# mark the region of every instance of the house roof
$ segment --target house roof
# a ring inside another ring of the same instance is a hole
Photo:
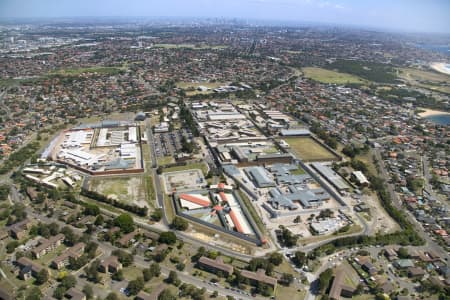
[[[223,262],[222,258],[218,257],[214,260],[209,258],[205,256],[201,256],[198,262],[204,265],[210,266],[217,269],[224,271],[231,274],[233,271],[233,266],[226,264]]]
[[[246,278],[260,282],[261,282],[274,286],[276,286],[277,282],[277,279],[266,275],[264,269],[259,269],[255,272],[252,272],[247,270],[243,270],[241,271],[241,275]]]

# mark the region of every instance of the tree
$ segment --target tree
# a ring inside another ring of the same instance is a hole
[[[319,275],[319,289],[322,291],[320,292],[325,292],[325,290],[329,287],[333,274],[333,273],[332,269],[329,268],[327,269]]]
[[[172,228],[174,228],[176,230],[185,231],[188,227],[188,222],[184,218],[177,216],[173,219],[172,224]]]
[[[268,259],[270,263],[271,263],[276,266],[280,265],[283,261],[283,255],[280,253],[275,252],[271,253]]]
[[[100,214],[96,217],[94,224],[94,225],[99,226],[103,225],[104,221],[104,217]]]
[[[36,278],[36,283],[37,285],[41,285],[47,282],[49,278],[49,275],[47,269],[43,269],[37,273]]]
[[[397,253],[399,257],[399,258],[404,259],[405,259],[409,258],[409,254],[408,249],[404,247],[400,247],[397,252]]]
[[[153,212],[151,216],[152,220],[156,221],[157,222],[161,220],[163,215],[163,212],[161,208],[156,208],[154,212]]]
[[[141,277],[136,278],[136,279],[129,282],[127,288],[131,295],[135,295],[139,293],[139,291],[143,289],[145,284],[145,282],[143,278]]]
[[[67,290],[71,288],[76,286],[77,282],[76,277],[72,275],[66,275],[61,281],[60,285],[66,288],[66,290]]]
[[[121,270],[119,270],[111,276],[112,279],[117,281],[121,281],[125,279],[124,278],[123,271]]]
[[[134,224],[133,219],[129,214],[125,213],[120,215],[114,219],[114,224],[120,228],[122,232],[127,233],[134,231]]]
[[[174,232],[168,231],[169,232],[165,232],[161,233],[158,241],[161,243],[165,243],[170,245],[171,244],[175,244],[176,242],[176,236]]]
[[[119,299],[118,295],[114,292],[110,292],[112,293],[109,293],[105,299],[106,300],[119,300]]]
[[[154,278],[155,277],[159,277],[161,273],[161,270],[159,264],[155,263],[152,263],[149,268]]]
[[[71,228],[67,226],[66,226],[61,229],[61,233],[63,233],[65,237],[65,242],[68,246],[72,246],[77,242],[79,237],[75,234]]]
[[[185,264],[181,262],[176,265],[176,269],[179,271],[183,271],[185,268]]]
[[[93,289],[91,285],[87,284],[83,287],[83,288],[82,292],[84,293],[87,299],[92,299],[94,295]]]
[[[296,266],[300,268],[304,266],[307,262],[307,257],[305,253],[300,251],[297,251],[293,254],[295,255],[291,258],[293,262]]]
[[[217,290],[215,290],[211,295],[212,298],[217,298],[218,296],[219,295]]]
[[[143,278],[145,282],[147,282],[153,278],[153,275],[149,267],[148,269],[144,269],[143,272]]]
[[[85,273],[88,280],[93,282],[97,283],[101,281],[101,276],[98,271],[98,269],[100,265],[100,261],[101,260],[97,259],[93,262],[92,262],[90,266],[86,268],[85,269]]]
[[[166,278],[166,282],[169,284],[175,284],[173,285],[177,286],[179,285],[179,281],[177,273],[174,271],[170,271],[168,277]]]
[[[64,297],[64,293],[65,295],[66,289],[62,286],[61,285],[57,287],[56,288],[53,293],[53,297],[57,299],[63,299]]]
[[[177,298],[173,295],[169,289],[164,289],[160,294],[158,297],[158,300],[176,300]]]
[[[301,218],[302,217],[298,216],[292,221],[295,223],[300,223],[301,222]]]
[[[133,263],[134,259],[133,255],[122,250],[118,249],[113,251],[112,254],[113,255],[117,256],[119,261],[121,262],[124,267],[128,267],[129,266]]]
[[[294,278],[292,274],[287,273],[283,273],[280,279],[280,283],[286,286],[289,286],[294,280]]]
[[[93,204],[86,203],[88,204],[85,204],[84,212],[82,212],[86,215],[98,216],[100,213],[100,209],[97,205]]]
[[[26,300],[39,300],[43,298],[43,295],[40,288],[36,287],[32,287],[31,290],[27,291],[27,295],[25,299]]]
[[[8,244],[6,246],[7,253],[13,253],[18,246],[20,245],[18,241],[14,240],[10,242],[8,242]]]

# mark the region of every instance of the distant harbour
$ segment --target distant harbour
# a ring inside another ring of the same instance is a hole
[[[443,125],[450,125],[450,113],[443,111],[431,109],[423,108],[421,113],[417,114],[422,118],[427,119],[427,120],[436,124]]]
[[[424,111],[418,114],[419,116],[420,117],[428,120],[436,124],[443,125],[450,125],[450,113],[443,111],[434,110],[430,109],[423,109]]]
[[[431,122],[436,124],[449,126],[450,124],[450,115],[446,114],[442,115],[435,115],[427,117],[425,118]]]

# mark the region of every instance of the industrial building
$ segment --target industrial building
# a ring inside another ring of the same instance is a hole
[[[244,169],[246,173],[249,177],[255,184],[257,187],[262,188],[273,187],[275,186],[275,182],[270,178],[267,172],[264,168],[259,166],[254,166],[256,167],[249,167]]]
[[[313,163],[311,163],[311,166],[323,177],[340,193],[342,193],[350,190],[350,186],[346,183],[344,179],[330,168],[329,167],[317,162]]]

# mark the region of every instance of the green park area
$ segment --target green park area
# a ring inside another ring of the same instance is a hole
[[[323,83],[338,84],[347,84],[351,83],[355,84],[362,84],[366,82],[365,80],[359,77],[349,74],[320,68],[312,67],[301,68],[305,77],[309,78],[316,81]]]
[[[400,78],[405,80],[409,84],[420,87],[445,93],[450,94],[450,76],[445,74],[439,73],[435,71],[431,71],[421,70],[413,68],[398,68],[397,71]]]

